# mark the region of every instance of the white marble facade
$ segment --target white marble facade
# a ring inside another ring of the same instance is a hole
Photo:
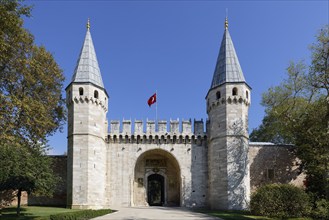
[[[246,209],[249,200],[250,184],[248,157],[249,140],[248,133],[248,110],[250,103],[250,88],[245,81],[232,41],[227,28],[225,30],[211,86],[206,98],[206,109],[209,118],[207,122],[199,121],[124,121],[112,121],[108,124],[107,120],[108,96],[103,84],[89,28],[88,28],[83,47],[71,82],[66,88],[68,113],[68,155],[67,206],[73,208],[92,208],[96,209],[117,206],[144,206],[153,205],[195,207],[209,207],[215,209]]]

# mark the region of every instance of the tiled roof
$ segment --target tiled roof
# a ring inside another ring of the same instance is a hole
[[[104,88],[104,87],[101,74],[96,55],[92,39],[90,32],[88,27],[87,31],[83,46],[80,53],[76,66],[72,80],[72,82],[89,82],[101,87]]]
[[[224,83],[229,82],[245,82],[245,79],[236,53],[235,50],[231,37],[227,28],[226,27],[221,44],[220,50],[217,61],[216,66],[213,77],[211,88],[213,88]]]

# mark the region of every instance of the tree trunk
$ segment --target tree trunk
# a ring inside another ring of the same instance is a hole
[[[18,189],[17,198],[17,216],[21,215],[20,214],[20,209],[21,199],[21,195],[22,189],[20,189],[22,188]]]

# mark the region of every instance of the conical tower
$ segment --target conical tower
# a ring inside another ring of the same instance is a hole
[[[228,29],[228,21],[226,17],[225,24],[225,29],[214,73],[210,88],[206,97],[207,105],[207,112],[209,120],[208,129],[209,142],[208,147],[208,171],[209,181],[208,192],[209,204],[212,209],[233,209],[237,210],[246,209],[249,201],[250,187],[250,182],[248,162],[248,144],[249,140],[248,129],[248,111],[250,103],[250,88],[246,82]]]
[[[87,27],[87,31],[71,82],[66,89],[66,99],[68,111],[68,138],[67,165],[68,169],[67,184],[67,205],[69,208],[90,209],[88,208],[96,209],[105,207],[106,181],[106,144],[105,140],[108,128],[106,117],[108,106],[108,95],[104,87],[102,78],[90,32],[90,24],[88,19]]]

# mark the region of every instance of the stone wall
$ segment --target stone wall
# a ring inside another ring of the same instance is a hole
[[[147,169],[157,168],[159,167],[145,167],[145,163],[135,163],[140,160],[144,161],[147,159],[158,159],[162,158],[167,161],[167,165],[158,169],[163,172],[168,179],[167,185],[168,189],[167,194],[167,201],[168,205],[178,205],[186,207],[200,206],[205,206],[206,202],[207,175],[206,156],[206,148],[203,146],[196,146],[189,144],[177,144],[174,146],[170,144],[163,145],[147,144],[133,144],[117,145],[110,144],[109,148],[113,149],[109,151],[108,173],[109,173],[107,182],[108,196],[110,206],[138,206],[147,205],[145,182],[149,171]],[[143,185],[138,188],[138,179],[143,178]],[[175,193],[179,200],[172,198]]]
[[[189,120],[177,121],[179,120],[163,121],[159,121],[157,125],[154,121],[147,121],[144,128],[144,121],[136,120],[133,127],[131,120],[125,120],[121,123],[118,121],[111,121],[110,126],[111,130],[107,138],[108,142],[107,185],[107,192],[108,204],[111,206],[136,206],[147,205],[146,184],[148,176],[152,174],[153,169],[159,169],[161,175],[165,177],[166,193],[166,205],[178,205],[186,207],[192,207],[196,206],[201,207],[206,206],[207,184],[207,137],[204,131],[204,124],[202,120],[193,122]],[[166,167],[146,167],[144,163],[146,159],[158,159],[161,158],[167,162]]]
[[[152,168],[145,165],[145,159],[166,159],[169,163],[166,171],[168,188],[167,195],[168,205],[176,205],[177,197],[181,206],[194,207],[202,207],[207,206],[208,168],[207,149],[205,135],[201,139],[187,140],[185,135],[179,144],[179,137],[174,145],[172,139],[165,138],[166,142],[161,143],[161,137],[157,145],[155,142],[155,136],[147,136],[147,140],[140,139],[141,143],[131,142],[131,136],[129,136],[130,141],[125,142],[125,138],[122,139],[122,143],[112,143],[114,135],[110,133],[108,137],[107,153],[108,161],[107,165],[106,202],[109,206],[125,205],[126,206],[142,206],[147,205],[145,183],[145,170]],[[271,183],[289,183],[303,188],[303,182],[305,175],[300,173],[298,166],[299,160],[294,157],[292,145],[276,145],[269,143],[250,143],[248,155],[249,159],[251,192],[253,192],[260,186]],[[66,176],[67,156],[51,156],[54,160],[54,171],[61,177],[62,181],[58,186],[53,197],[51,198],[29,196],[25,193],[22,198],[22,205],[43,205],[66,206]],[[144,183],[138,183],[140,182],[142,177]],[[12,205],[16,204],[14,199]],[[144,161],[140,163],[137,161]]]
[[[0,192],[0,210],[2,207],[11,206],[17,206],[17,191],[9,190],[5,191]],[[28,195],[26,191],[23,191],[21,195],[21,206],[29,204],[28,203]]]
[[[299,160],[295,156],[293,152],[293,145],[275,145],[271,143],[260,143],[254,142],[250,143],[248,157],[249,155],[250,173],[250,178],[251,192],[253,192],[259,187],[266,184],[275,183],[287,183],[295,185],[299,187],[303,187],[303,181],[305,177],[305,174],[301,173],[299,169]]]

